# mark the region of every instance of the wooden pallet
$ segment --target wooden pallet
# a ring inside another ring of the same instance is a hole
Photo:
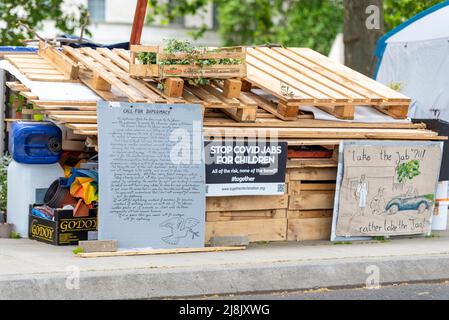
[[[20,54],[6,55],[3,57],[7,60],[29,79],[37,81],[58,82],[78,82],[78,65],[55,48],[40,42],[38,53],[30,54]]]
[[[215,83],[211,85],[201,86],[184,85],[184,81],[176,78],[168,79],[163,93],[157,87],[157,82],[150,80],[136,79],[131,77],[128,72],[130,58],[128,52],[121,50],[111,50],[103,48],[94,49],[88,48],[75,49],[68,47],[64,47],[64,52],[83,65],[85,69],[80,70],[80,80],[93,90],[105,100],[128,100],[132,102],[168,103],[178,104],[189,103],[199,104],[206,108],[219,109],[236,121],[245,122],[252,122],[256,120],[257,103],[244,95],[240,100],[240,93],[237,82],[232,79],[221,84]],[[112,97],[112,86],[121,91],[122,97]]]
[[[324,56],[310,49],[304,48],[270,48],[259,47],[247,49],[247,65],[248,75],[246,79],[251,85],[262,89],[277,99],[277,106],[268,106],[266,110],[284,120],[294,120],[298,114],[298,106],[315,106],[339,118],[346,119],[354,119],[355,106],[366,106],[372,107],[394,118],[406,118],[410,102],[409,98],[371,79]]]

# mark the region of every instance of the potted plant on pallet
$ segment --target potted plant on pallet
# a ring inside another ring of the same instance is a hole
[[[231,47],[217,48],[195,47],[190,42],[172,39],[168,39],[164,47],[159,46],[131,45],[130,75],[136,77],[149,77],[163,79],[171,77],[177,77],[186,78],[191,80],[195,79],[200,82],[195,84],[205,84],[203,79],[218,79],[241,78],[246,76],[246,66],[245,61],[246,55],[246,51],[244,47]]]
[[[6,223],[6,215],[7,193],[7,170],[8,166],[11,161],[11,156],[5,155],[0,158],[0,238],[10,238],[12,231],[12,224]]]

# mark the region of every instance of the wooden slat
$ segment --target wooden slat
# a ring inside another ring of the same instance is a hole
[[[62,54],[62,53],[52,46],[44,43],[39,41],[39,47],[38,54],[53,65],[69,79],[73,79],[74,80],[78,79],[78,75],[79,69],[78,65],[74,62],[68,57]]]
[[[380,96],[358,85],[352,81],[338,75],[324,68],[319,64],[318,64],[313,61],[305,59],[286,48],[272,48],[272,50],[288,58],[290,63],[292,63],[295,67],[308,73],[312,72],[314,74],[321,75],[322,77],[347,89],[353,91],[357,94],[364,97],[374,103],[383,101],[383,97]],[[301,68],[306,68],[305,70]]]
[[[368,90],[373,92],[383,97],[387,100],[392,101],[409,101],[411,99],[398,92],[393,90],[386,86],[349,68],[334,61],[319,53],[307,48],[291,48],[291,50],[300,56],[307,59],[319,62],[322,66],[328,70],[336,73],[354,82]]]
[[[106,48],[97,48],[97,51],[101,53],[104,56],[108,58],[114,63],[118,66],[123,70],[127,72],[129,71],[129,62],[125,60],[120,56],[116,54],[112,51]]]
[[[133,87],[137,90],[147,99],[151,102],[164,103],[165,99],[162,98],[153,91],[151,90],[141,81],[130,77],[128,73],[119,67],[108,60],[95,50],[91,48],[85,47],[80,50],[104,66],[107,70],[113,73],[119,79],[125,82]],[[108,78],[103,80],[108,81]]]
[[[253,61],[251,58],[253,57],[260,62],[260,65],[265,64],[265,71],[274,77],[290,86],[303,91],[310,95],[311,95],[320,100],[340,102],[343,103],[353,101],[347,96],[343,95],[328,87],[316,81],[290,69],[289,67],[280,63],[271,57],[271,55],[267,55],[255,49],[248,49],[248,56],[247,60],[249,64]]]
[[[106,81],[112,85],[116,87],[126,96],[127,96],[130,101],[135,102],[145,102],[148,100],[140,95],[133,89],[123,82],[121,80],[117,79],[115,74],[102,68],[97,66],[95,62],[92,59],[85,56],[79,51],[72,48],[68,46],[63,46],[65,51],[87,67],[94,72],[95,72],[100,76]],[[94,85],[90,82],[85,81],[85,79],[80,79],[87,85],[92,89],[97,92],[97,90]]]
[[[129,256],[154,255],[171,254],[183,254],[190,253],[211,252],[234,251],[247,249],[243,246],[236,246],[234,247],[215,247],[193,248],[187,248],[165,249],[159,249],[137,250],[124,250],[113,252],[101,252],[79,253],[75,255],[81,258],[93,258],[106,257]]]
[[[313,71],[309,69],[281,54],[278,50],[283,50],[280,48],[256,48],[255,50],[260,52],[264,54],[264,57],[270,56],[270,57],[286,67],[288,67],[283,69],[292,74],[297,73],[304,76],[304,80],[308,78],[313,80],[339,93],[352,100],[352,102],[365,102],[367,99],[367,97],[359,94],[349,89],[337,82],[332,81],[320,74]],[[247,52],[251,52],[249,48]]]

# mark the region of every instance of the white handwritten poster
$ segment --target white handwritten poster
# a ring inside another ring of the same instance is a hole
[[[120,248],[161,248],[204,247],[205,211],[205,169],[202,157],[203,145],[201,107],[197,105],[179,105],[109,102],[99,102],[97,107],[98,121],[99,159],[99,240],[117,240]]]
[[[336,199],[334,208],[333,241],[337,238],[405,235],[429,233],[431,229],[431,219],[435,203],[435,194],[437,185],[442,153],[442,143],[438,142],[378,141],[346,141],[341,143]]]

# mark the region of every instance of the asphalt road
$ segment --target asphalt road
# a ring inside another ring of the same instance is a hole
[[[266,294],[248,295],[239,295],[207,297],[206,299],[210,299],[251,300],[340,300],[449,300],[449,281],[442,283],[431,283],[405,284],[382,286],[378,289],[355,288],[353,289],[322,289],[294,292],[279,292]]]

